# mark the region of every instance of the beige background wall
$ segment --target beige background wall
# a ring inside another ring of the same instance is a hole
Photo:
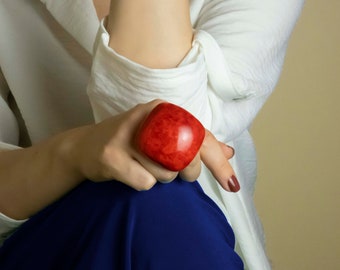
[[[276,90],[259,115],[252,129],[257,149],[259,161],[258,183],[255,199],[267,236],[267,248],[275,270],[333,270],[340,269],[340,14],[340,0],[307,0],[304,10],[291,39],[282,76]]]

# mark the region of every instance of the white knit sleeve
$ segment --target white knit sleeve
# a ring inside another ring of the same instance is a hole
[[[304,0],[263,0],[259,1],[247,0],[207,0],[201,4],[201,8],[193,22],[197,32],[203,33],[198,40],[202,47],[206,58],[209,79],[213,94],[210,95],[213,104],[218,104],[214,114],[218,119],[223,121],[224,125],[216,128],[215,133],[223,132],[230,141],[246,129],[247,129],[262,106],[275,87],[281,71],[288,41],[303,5]],[[203,2],[198,0],[192,2]]]

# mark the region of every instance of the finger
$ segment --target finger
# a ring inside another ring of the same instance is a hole
[[[137,105],[128,111],[125,112],[117,116],[123,123],[125,124],[120,126],[120,133],[124,136],[122,137],[128,136],[135,135],[143,122],[146,118],[149,113],[159,104],[163,102],[165,102],[161,100],[157,99],[144,104],[141,104],[143,103]],[[117,121],[116,118],[115,121]]]
[[[200,154],[198,153],[188,166],[186,168],[179,172],[179,177],[180,175],[181,179],[191,182],[195,181],[199,177],[201,170],[201,163]]]
[[[173,180],[177,177],[178,173],[173,171],[168,170],[159,164],[151,160],[143,154],[138,151],[138,148],[137,151],[131,149],[131,156],[140,163],[142,167],[143,167],[155,178],[159,181],[165,183],[171,182]],[[154,100],[144,104],[140,104],[135,107],[131,111],[130,121],[134,123],[139,123],[136,125],[138,130],[138,128],[145,118],[156,106],[165,101],[158,99]],[[131,133],[137,134],[137,130],[136,130]],[[132,145],[134,145],[134,141],[131,141]]]
[[[155,99],[147,103],[142,103],[137,105],[128,112],[129,114],[130,112],[130,121],[135,122],[142,122],[147,115],[158,105],[161,103],[166,102],[164,101],[159,99]]]
[[[139,191],[144,190],[148,190],[152,188],[155,184],[157,182],[156,178],[137,161],[129,158],[129,160],[127,160],[122,164],[120,166],[120,171],[124,171],[124,175],[121,175],[118,177],[119,181]]]
[[[179,172],[169,170],[165,168],[159,164],[151,160],[143,154],[139,152],[135,151],[131,154],[150,174],[160,182],[164,183],[168,183],[172,181],[177,177],[178,173]]]
[[[201,159],[206,166],[211,172],[215,178],[225,190],[234,192],[239,191],[240,187],[236,177],[234,171],[224,153],[219,143],[213,135],[208,131],[206,131],[206,135],[204,140],[200,151]]]
[[[219,142],[221,148],[224,154],[227,159],[231,159],[234,156],[235,152],[234,148],[222,142]]]

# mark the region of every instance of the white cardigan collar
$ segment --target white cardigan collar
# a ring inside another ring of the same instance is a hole
[[[60,25],[76,39],[82,47],[83,46],[91,55],[93,51],[93,45],[95,40],[99,25],[99,20],[97,16],[95,8],[92,0],[41,0],[41,2],[45,4],[47,9],[54,18],[58,21]]]

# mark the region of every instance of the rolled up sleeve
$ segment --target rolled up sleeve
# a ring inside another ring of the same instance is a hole
[[[117,53],[108,46],[109,36],[102,22],[96,41],[91,77],[87,90],[92,106],[96,121],[100,121],[110,116],[120,113],[129,109],[139,103],[143,103],[155,99],[160,99],[177,104],[185,108],[196,116],[208,128],[211,122],[211,115],[207,87],[207,76],[205,60],[198,44],[193,43],[192,48],[180,65],[177,67],[169,69],[152,69],[134,62]]]
[[[194,23],[195,30],[206,33],[199,42],[204,49],[206,60],[212,62],[208,67],[208,74],[214,95],[210,95],[212,103],[216,105],[213,114],[219,119],[213,123],[223,123],[220,127],[215,126],[215,133],[223,135],[228,140],[232,140],[248,128],[254,118],[276,86],[280,75],[289,38],[303,6],[304,0],[264,0],[260,1],[242,0],[214,1],[205,1]]]

